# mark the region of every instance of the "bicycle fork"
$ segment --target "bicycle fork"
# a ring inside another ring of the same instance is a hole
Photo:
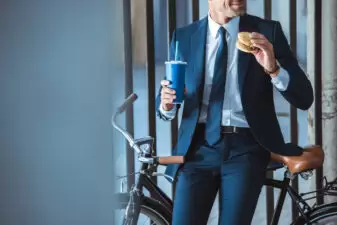
[[[123,225],[137,225],[138,219],[139,218],[141,202],[143,197],[143,193],[140,190],[135,187],[134,186],[130,192],[130,198],[127,206],[125,212]]]

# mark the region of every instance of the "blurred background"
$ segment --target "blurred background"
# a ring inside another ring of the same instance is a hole
[[[119,9],[112,0],[89,1],[85,0],[60,0],[56,1],[46,0],[0,0],[0,225],[42,225],[113,224],[112,212],[113,196],[114,169],[111,118],[113,102],[113,95],[124,95],[114,89],[113,82],[123,75],[116,70],[121,61],[121,49],[117,50],[119,40],[115,40],[118,25],[122,19],[118,13]]]
[[[130,93],[135,92],[139,97],[132,108],[119,118],[119,123],[125,127],[137,138],[149,135],[154,136],[156,141],[155,149],[158,155],[169,155],[176,140],[180,117],[172,122],[163,122],[155,117],[154,99],[164,74],[164,64],[168,54],[168,44],[173,30],[207,16],[208,9],[207,0],[54,0],[0,0],[0,225],[28,224],[114,224],[112,209],[113,193],[121,191],[121,183],[125,184],[122,192],[132,185],[137,176],[131,175],[116,181],[116,177],[137,172],[139,164],[132,152],[127,151],[125,140],[110,125],[110,116],[116,108]],[[285,140],[304,146],[310,144],[321,144],[326,154],[326,159],[323,168],[319,169],[308,182],[300,178],[293,181],[293,187],[303,192],[319,187],[321,178],[326,175],[329,181],[337,176],[337,74],[336,67],[337,16],[335,0],[248,0],[248,13],[262,17],[280,21],[291,46],[301,66],[308,75],[315,89],[315,103],[309,111],[295,110],[275,91],[276,110]],[[278,191],[263,188],[253,222],[254,225],[267,224],[269,210],[277,203]],[[280,225],[289,224],[293,216],[291,203],[287,198]],[[165,178],[159,177],[156,181],[168,196],[172,196],[172,186]],[[217,224],[217,202],[210,217],[209,224]],[[284,169],[268,175],[282,180]],[[165,167],[159,167],[161,173]],[[334,199],[323,199],[328,202]]]

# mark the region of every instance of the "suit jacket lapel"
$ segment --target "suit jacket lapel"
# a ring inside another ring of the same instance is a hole
[[[242,93],[242,89],[244,84],[244,82],[247,72],[251,59],[253,56],[252,54],[243,52],[239,50],[238,61],[238,79],[240,91],[240,93]],[[253,32],[257,30],[255,28],[251,21],[251,19],[247,14],[240,17],[239,30],[239,32]]]
[[[206,16],[204,19],[200,20],[199,25],[195,32],[191,35],[190,44],[190,55],[191,59],[190,61],[193,65],[190,66],[193,68],[192,74],[193,73],[196,83],[196,90],[198,93],[199,98],[202,97],[204,83],[205,61],[205,53],[207,37],[208,19]]]

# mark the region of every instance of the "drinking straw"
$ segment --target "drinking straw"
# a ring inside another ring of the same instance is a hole
[[[176,41],[175,55],[175,61],[178,61],[178,53],[179,43],[180,42]]]

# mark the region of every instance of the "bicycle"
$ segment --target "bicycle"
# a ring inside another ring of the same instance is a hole
[[[150,178],[154,176],[164,176],[169,179],[174,179],[165,174],[155,173],[156,169],[158,165],[165,165],[173,163],[183,164],[185,159],[181,156],[176,156],[158,157],[151,154],[154,139],[150,137],[141,138],[136,140],[125,130],[116,124],[116,117],[124,112],[126,108],[134,102],[137,98],[137,94],[131,94],[122,105],[117,110],[112,119],[112,125],[116,129],[128,140],[131,148],[137,152],[141,166],[138,179],[129,192],[119,193],[115,194],[115,198],[118,202],[114,210],[125,210],[121,223],[124,225],[149,224],[144,222],[150,222],[150,224],[167,225],[171,223],[172,216],[173,202]],[[309,206],[308,200],[316,198],[317,195],[324,196],[337,196],[337,178],[329,183],[324,176],[322,189],[300,194],[295,191],[290,185],[290,181],[297,176],[307,179],[312,175],[312,171],[322,165],[324,157],[322,149],[318,145],[304,149],[302,156],[288,157],[272,154],[272,159],[275,164],[266,170],[273,171],[284,167],[286,169],[283,180],[277,180],[266,177],[265,186],[276,188],[281,190],[275,210],[270,225],[278,225],[287,192],[298,209],[299,215],[297,219],[290,224],[293,225],[306,225],[313,224],[317,225],[330,224],[328,225],[337,224],[337,202],[326,204]],[[148,191],[151,197],[144,195],[144,188]],[[303,198],[303,197],[312,194],[317,194],[311,197]]]

